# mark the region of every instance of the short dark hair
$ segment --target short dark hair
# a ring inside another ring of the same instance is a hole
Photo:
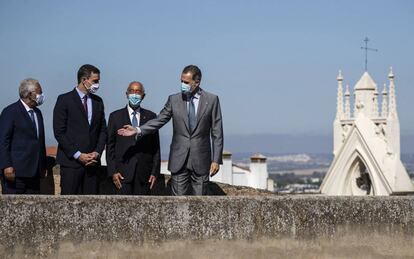
[[[88,64],[84,64],[86,65],[82,65],[79,69],[77,75],[78,84],[81,83],[82,78],[89,78],[93,72],[95,74],[100,74],[100,70],[96,67],[92,65]]]
[[[182,73],[185,74],[189,72],[192,73],[192,79],[196,81],[201,81],[202,75],[201,70],[195,65],[189,65],[184,68]]]

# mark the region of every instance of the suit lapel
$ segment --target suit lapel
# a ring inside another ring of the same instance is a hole
[[[123,127],[125,125],[132,125],[132,123],[128,108],[128,106],[126,106],[122,111],[121,115],[119,119],[120,120],[119,123],[120,123],[119,127]],[[129,145],[134,145],[136,144],[136,140],[135,137],[134,137],[130,136],[132,137],[127,137],[127,142],[128,140]],[[125,137],[120,137],[123,138]]]
[[[20,110],[22,114],[25,119],[27,125],[32,131],[33,135],[37,138],[36,134],[36,130],[33,124],[32,120],[23,104],[22,104],[20,100],[17,102]]]
[[[97,108],[98,104],[98,103],[93,95],[91,93],[90,98],[91,98],[92,110],[91,125],[93,125],[93,124],[96,119],[98,107]]]
[[[127,105],[123,110],[122,115],[123,115],[122,118],[122,123],[123,125],[121,126],[126,125],[132,125],[132,123],[129,112]]]
[[[197,121],[195,126],[194,129],[196,129],[201,119],[205,112],[206,108],[208,104],[206,96],[204,92],[205,91],[201,91],[200,96],[200,98],[197,110]]]
[[[189,127],[188,116],[187,106],[187,102],[183,95],[181,95],[181,98],[179,98],[180,105],[179,105],[181,112],[178,114],[182,114],[182,117],[184,121],[184,123],[186,127],[188,132],[190,133]]]
[[[148,116],[145,110],[141,108],[140,111],[140,119],[139,126],[141,126],[145,124],[148,120]]]
[[[89,126],[89,124],[88,119],[86,113],[78,93],[76,89],[75,88],[72,92],[72,97],[76,107],[79,109],[83,117],[86,121]],[[92,106],[94,106],[93,104]]]
[[[43,118],[41,112],[37,107],[36,109],[34,109],[36,113],[38,124],[38,129],[39,139],[44,139],[45,135],[44,137],[44,129]]]

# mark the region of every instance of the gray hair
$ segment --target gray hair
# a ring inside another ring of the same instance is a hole
[[[27,98],[30,94],[30,93],[35,91],[37,86],[39,85],[39,81],[35,79],[31,78],[27,78],[27,79],[22,80],[19,87],[19,94],[20,98]]]
[[[138,84],[142,86],[142,90],[144,94],[145,92],[145,88],[143,84],[141,82],[137,81],[133,81],[129,83],[131,84],[128,85],[128,90],[129,88],[132,84]]]

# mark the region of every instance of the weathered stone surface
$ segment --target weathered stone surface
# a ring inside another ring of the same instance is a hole
[[[337,235],[339,230],[341,234],[349,234],[358,229],[364,229],[367,236],[380,232],[388,235],[411,236],[414,228],[414,197],[331,197],[315,196],[304,196],[226,197],[221,196],[199,197],[161,197],[91,196],[0,196],[0,250],[7,254],[12,254],[19,251],[25,254],[50,254],[57,250],[61,244],[82,244],[86,242],[124,242],[139,245],[147,243],[161,243],[180,240],[186,241],[209,240],[253,240],[281,238],[313,238],[323,236],[327,237]]]

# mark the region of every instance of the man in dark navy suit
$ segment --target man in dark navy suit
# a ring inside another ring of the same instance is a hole
[[[160,184],[164,184],[164,179],[160,179],[160,144],[158,131],[154,133],[145,136],[136,141],[135,137],[123,137],[117,134],[117,130],[125,125],[134,125],[137,127],[144,124],[150,120],[156,118],[156,114],[141,107],[141,102],[145,96],[145,90],[143,84],[135,81],[130,83],[126,92],[126,96],[128,100],[127,106],[110,114],[108,125],[108,140],[106,153],[108,168],[108,173],[114,184],[116,194],[129,195],[149,195],[154,188],[157,180],[161,180]]]
[[[39,194],[40,186],[40,177],[45,173],[46,167],[46,156],[45,139],[43,118],[41,111],[36,107],[43,103],[44,99],[41,86],[36,79],[28,78],[21,82],[19,89],[20,100],[6,107],[2,112],[0,116],[0,169],[3,194]]]
[[[99,87],[100,73],[99,69],[91,65],[87,64],[80,67],[77,75],[78,85],[70,92],[60,95],[57,99],[53,114],[53,127],[55,137],[58,143],[57,158],[57,163],[60,164],[61,184],[61,194],[98,194],[98,174],[101,173],[100,162],[100,157],[105,147],[107,135],[103,100],[95,94]]]

